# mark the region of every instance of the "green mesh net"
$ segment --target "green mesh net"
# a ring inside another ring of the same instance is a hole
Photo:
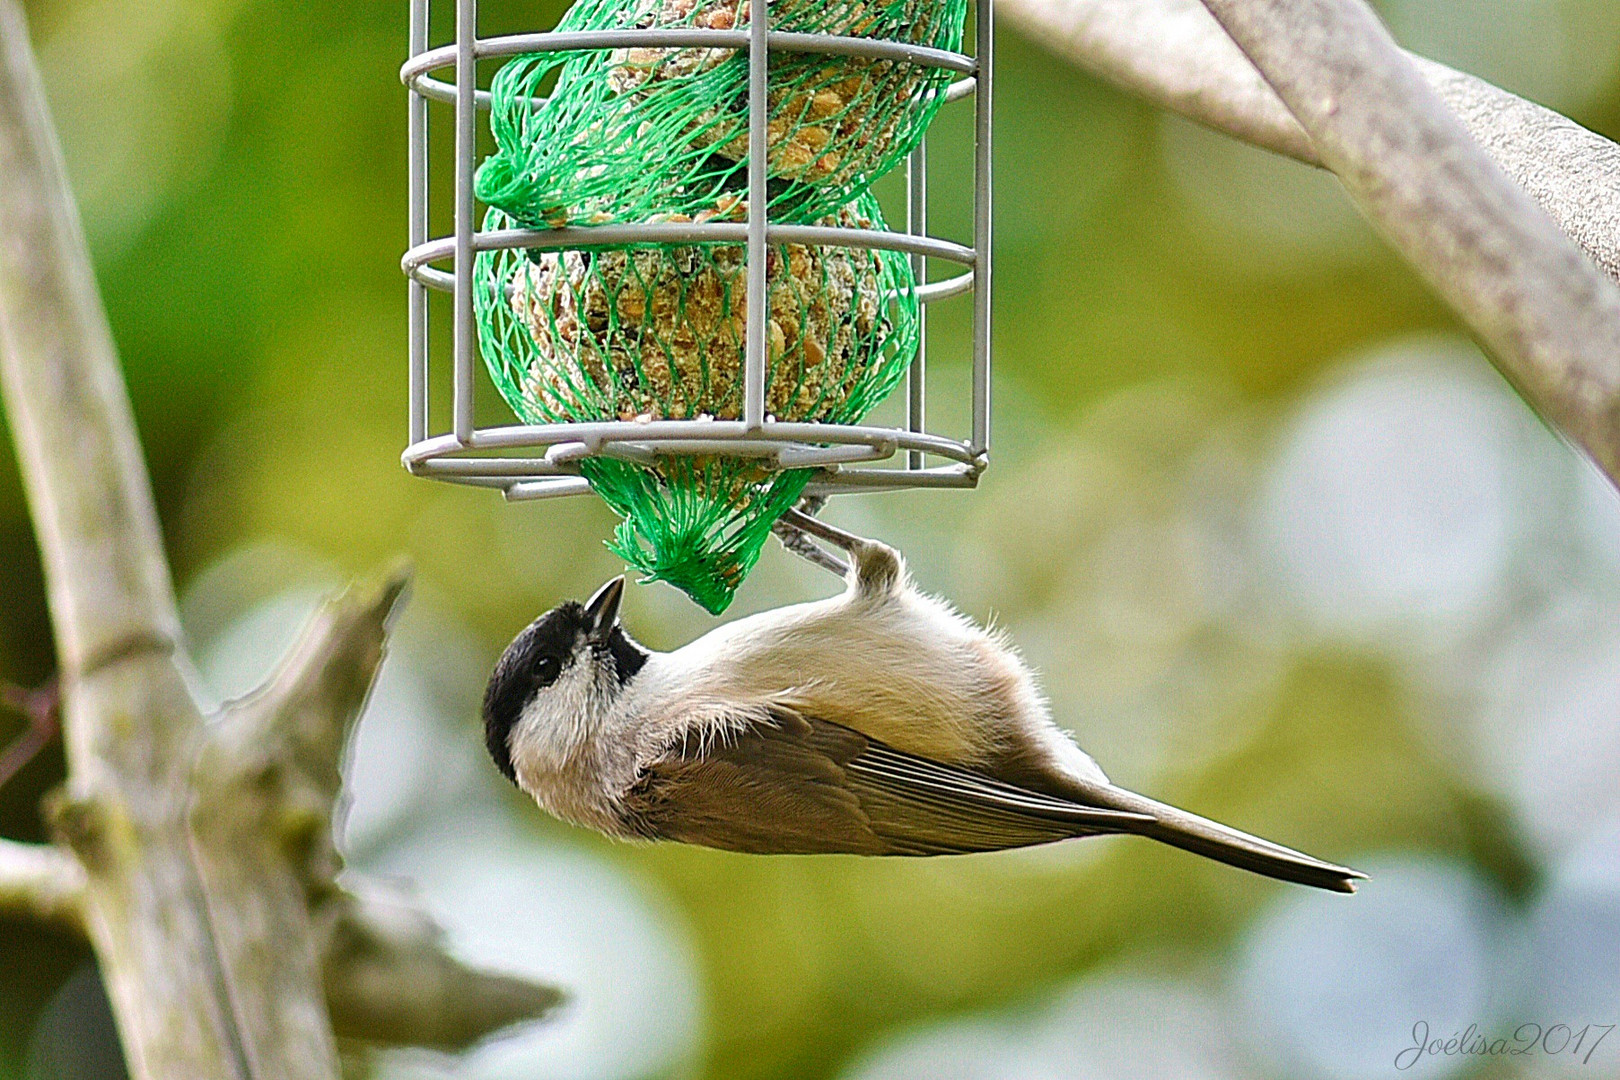
[[[747,308],[746,246],[735,242],[481,252],[475,268],[475,299],[483,352],[496,386],[520,418],[530,423],[737,419],[743,410]],[[518,55],[499,70],[491,87],[491,126],[498,150],[478,169],[476,193],[489,207],[484,229],[646,222],[747,221],[748,78],[746,49],[636,48]],[[884,229],[870,185],[914,148],[943,100],[952,72],[905,62],[773,51],[769,57],[767,207],[773,221]],[[892,252],[778,243],[768,248],[767,414],[781,421],[855,423],[896,386],[917,350],[917,293],[908,257]],[[648,576],[675,584],[712,613],[723,610],[756,560],[774,522],[797,501],[813,475],[810,470],[773,470],[758,458],[647,453],[621,446],[579,463],[592,488],[624,519],[609,547]],[[878,38],[956,51],[963,37],[967,0],[772,0],[773,30]],[[751,0],[579,0],[556,27],[560,31],[653,28],[742,29],[751,17]]]
[[[746,49],[638,48],[529,54],[512,59],[497,74],[491,88],[491,125],[498,149],[478,170],[477,197],[530,227],[645,221],[654,214],[714,215],[716,202],[743,185],[747,152],[748,66]],[[770,56],[768,138],[772,220],[806,223],[835,213],[913,150],[943,100],[952,72],[905,62],[773,51]],[[769,10],[775,30],[880,38],[952,50],[961,47],[967,0],[773,0]],[[684,27],[739,30],[750,20],[750,0],[579,0],[558,24],[558,31]]]
[[[475,266],[475,299],[482,351],[496,387],[520,418],[529,423],[736,419],[743,411],[747,301],[746,246],[739,244],[686,244],[545,252],[516,250],[482,252]],[[767,248],[768,295],[766,413],[780,421],[855,423],[895,388],[917,350],[918,326],[915,284],[907,256],[892,252],[781,243]],[[662,455],[649,460],[596,457],[581,462],[581,471],[598,494],[624,519],[610,547],[651,578],[671,582],[712,613],[722,611],[756,560],[774,522],[793,505],[813,475],[811,469],[773,471],[750,458]],[[869,195],[818,223],[864,228],[884,227],[874,198]],[[507,214],[491,208],[484,229],[511,228]],[[732,198],[724,213],[746,217],[746,201]]]

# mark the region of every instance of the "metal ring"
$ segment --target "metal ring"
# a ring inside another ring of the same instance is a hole
[[[432,77],[426,73],[419,73],[405,83],[414,92],[425,99],[453,105],[456,99],[456,92],[453,84]],[[944,102],[949,104],[970,96],[975,93],[977,85],[976,77],[970,75],[948,84],[944,96]],[[491,94],[489,90],[475,89],[475,103],[478,108],[489,109],[491,102]],[[535,104],[547,99],[536,95],[530,101]]]
[[[796,443],[808,449],[827,444],[915,450],[967,464],[975,462],[975,453],[964,443],[928,433],[870,426],[768,420],[759,430],[751,430],[739,420],[668,420],[647,422],[605,421],[533,425],[516,425],[476,430],[469,442],[456,439],[454,435],[438,435],[410,445],[401,456],[406,467],[413,467],[469,451],[558,447],[532,467],[554,468],[600,452],[610,443],[673,444],[669,452],[713,454],[723,456],[761,456],[765,443],[777,448]],[[449,470],[488,475],[491,468],[458,466]],[[515,467],[528,467],[527,459],[511,459]]]
[[[456,90],[453,84],[421,74],[406,84],[413,92],[429,100],[453,105],[456,100]],[[486,110],[490,107],[491,97],[489,90],[475,90],[475,106]]]
[[[587,51],[629,48],[714,48],[747,50],[750,38],[746,31],[687,28],[649,28],[643,29],[552,32],[501,36],[474,41],[474,55],[481,59],[541,52]],[[892,40],[795,32],[773,31],[768,34],[768,49],[779,51],[836,55],[903,62],[971,75],[978,70],[977,60],[965,54]],[[418,76],[455,65],[457,48],[452,45],[429,50],[408,59],[400,70],[400,80],[409,87]]]
[[[881,459],[882,447],[867,452],[836,457],[824,447],[817,457],[785,447],[773,465],[783,469],[812,468],[821,473],[806,491],[811,494],[830,494],[855,490],[876,491],[912,488],[973,488],[983,468],[965,463],[923,468],[848,467],[847,462],[862,463]],[[532,467],[535,463],[526,459],[520,469],[500,469],[504,458],[459,462],[481,468],[457,470],[443,468],[453,461],[439,460],[423,463],[409,470],[415,475],[468,486],[505,490],[509,497],[527,499],[580,494],[589,490],[588,482],[574,472],[550,472]],[[634,456],[630,459],[645,463],[654,459]]]
[[[918,303],[927,304],[950,298],[971,291],[974,281],[974,272],[971,268],[964,272],[942,280],[917,285],[913,294]],[[454,292],[454,275],[431,266],[424,262],[408,268],[406,272],[411,279],[437,291],[449,293]],[[890,293],[891,298],[897,294]]]
[[[919,303],[931,303],[969,292],[974,288],[975,270],[971,268],[965,272],[939,281],[917,284],[914,294]]]
[[[518,249],[550,250],[645,244],[745,243],[748,226],[734,222],[673,223],[662,222],[570,227],[547,230],[510,229],[481,232],[474,236],[474,251]],[[899,251],[947,260],[972,267],[978,258],[972,248],[951,241],[884,230],[823,226],[772,224],[767,227],[767,242]],[[417,279],[417,268],[454,257],[454,237],[441,237],[407,250],[401,261],[402,271]]]

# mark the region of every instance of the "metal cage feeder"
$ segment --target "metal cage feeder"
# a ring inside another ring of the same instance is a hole
[[[476,0],[455,0],[455,41],[430,48],[430,0],[411,0],[410,57],[400,75],[409,92],[409,248],[401,262],[409,281],[409,441],[402,462],[413,475],[502,490],[511,501],[581,494],[590,490],[576,463],[597,455],[650,463],[660,455],[709,455],[759,458],[768,469],[817,469],[806,495],[914,488],[972,488],[988,462],[991,352],[991,0],[975,0],[974,56],[890,40],[768,30],[769,18],[751,19],[744,29],[667,28],[535,33],[479,38]],[[747,299],[742,416],[738,419],[627,420],[477,427],[474,419],[479,355],[472,275],[477,252],[512,248],[559,250],[606,244],[714,243],[746,244]],[[639,48],[740,48],[749,56],[747,214],[746,222],[652,223],[479,231],[474,193],[479,112],[489,107],[489,93],[476,87],[477,61],[545,51]],[[768,52],[773,50],[901,61],[955,72],[944,102],[974,100],[973,236],[966,245],[927,234],[926,135],[907,159],[906,228],[901,231],[779,223],[768,220],[767,177]],[[906,427],[778,421],[766,414],[766,249],[773,243],[893,250],[909,255],[921,305],[971,292],[973,305],[971,434],[964,440],[927,431],[926,321],[906,377]],[[454,235],[429,237],[429,110],[435,102],[454,105]],[[428,321],[430,289],[450,293],[453,303],[450,429],[433,434],[429,407],[431,362]],[[940,259],[964,268],[952,277],[925,285],[928,259]],[[433,76],[453,68],[454,82]]]

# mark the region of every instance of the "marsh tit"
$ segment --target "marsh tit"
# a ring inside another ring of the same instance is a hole
[[[1004,641],[913,586],[897,551],[798,515],[802,528],[842,545],[850,554],[846,590],[834,598],[768,611],[731,622],[672,652],[652,652],[630,638],[618,620],[625,579],[610,580],[587,603],[565,602],[533,622],[508,646],[489,682],[483,706],[487,747],[500,771],[553,815],[616,837],[673,840],[744,852],[928,855],[999,850],[1100,834],[1142,835],[1259,874],[1348,894],[1362,875],[1119,788],[1053,721],[1031,673]]]

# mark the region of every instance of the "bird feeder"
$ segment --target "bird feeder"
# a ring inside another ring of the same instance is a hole
[[[759,505],[748,527],[766,529],[801,496],[974,485],[988,461],[991,346],[990,179],[991,0],[977,0],[973,55],[928,43],[929,22],[886,0],[769,0],[769,19],[751,17],[767,0],[580,0],[554,31],[479,37],[476,0],[455,0],[455,40],[432,46],[430,0],[411,0],[410,53],[400,75],[409,92],[409,248],[401,262],[409,281],[409,441],[402,460],[413,475],[500,490],[512,502],[598,492],[621,512],[673,513],[666,487],[731,485]],[[940,107],[974,109],[973,234],[965,244],[928,234],[927,122]],[[969,432],[950,435],[928,431],[926,307],[947,300],[973,308]],[[908,187],[904,230],[884,225],[869,180],[902,158]],[[454,170],[453,235],[431,236],[430,169]],[[671,576],[712,611],[724,606],[753,557],[709,564],[720,591],[707,599]],[[449,293],[453,313],[448,358],[431,355],[430,292]],[[429,111],[443,104],[454,108],[453,153],[429,154]],[[905,427],[861,423],[866,411],[904,383]],[[660,166],[615,174],[591,163],[650,150]],[[518,422],[480,426],[488,386],[504,400]],[[823,13],[869,3],[875,16],[833,21]],[[503,61],[488,88],[478,86],[479,61]],[[480,168],[477,147],[486,130],[500,147]],[[630,537],[627,559],[661,577]],[[547,103],[568,92],[587,107]],[[735,543],[757,550],[764,534]]]

